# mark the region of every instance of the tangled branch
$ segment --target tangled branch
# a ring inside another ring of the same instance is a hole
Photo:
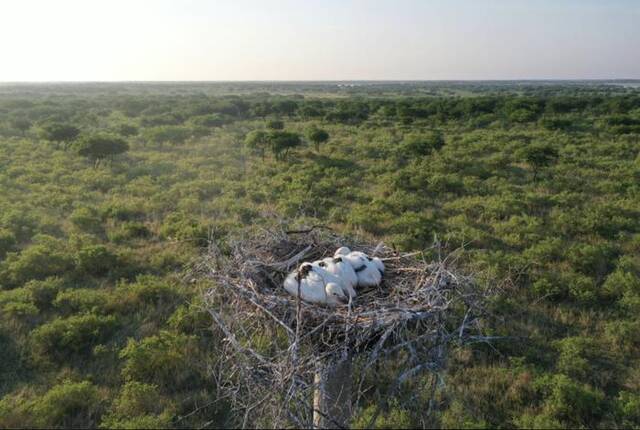
[[[355,407],[361,404],[370,387],[366,387],[366,376],[375,364],[388,357],[401,355],[405,361],[396,381],[396,387],[421,372],[442,372],[449,346],[485,340],[481,332],[485,298],[492,292],[478,286],[474,278],[455,267],[460,249],[434,262],[425,261],[422,253],[400,254],[381,244],[373,245],[341,237],[327,230],[312,228],[292,231],[265,231],[228,241],[224,249],[214,242],[196,269],[197,275],[213,281],[205,296],[206,307],[229,346],[226,362],[232,377],[222,382],[222,388],[243,420],[241,425],[313,427],[313,409],[310,405],[318,363],[334,362],[353,356],[356,360],[352,401]],[[353,302],[342,307],[330,308],[306,303],[288,294],[281,286],[288,272],[301,263],[332,255],[337,247],[346,246],[380,257],[386,264],[385,276],[380,286],[361,291]]]

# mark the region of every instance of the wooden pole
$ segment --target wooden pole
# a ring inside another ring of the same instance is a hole
[[[348,428],[352,412],[352,360],[350,355],[335,361],[324,362],[318,361],[314,377],[313,422],[314,428],[324,428],[331,429]]]

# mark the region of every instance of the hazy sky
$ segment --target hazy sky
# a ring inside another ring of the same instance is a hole
[[[0,0],[0,81],[153,80],[304,80],[415,79],[640,78],[640,0],[209,0],[107,0]]]

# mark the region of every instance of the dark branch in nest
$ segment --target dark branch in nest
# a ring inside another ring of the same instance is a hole
[[[211,280],[213,286],[206,292],[205,299],[207,310],[229,344],[229,353],[224,357],[232,377],[222,388],[243,421],[240,425],[313,427],[310,399],[314,386],[314,376],[318,363],[334,362],[347,356],[355,358],[353,403],[355,407],[361,404],[368,389],[366,380],[376,362],[403,353],[404,366],[398,374],[396,387],[420,372],[441,373],[450,346],[492,340],[481,333],[485,299],[491,292],[478,286],[474,278],[455,266],[461,250],[457,250],[434,262],[425,262],[422,253],[400,254],[381,244],[373,245],[341,237],[319,225],[305,230],[265,231],[228,242],[228,252],[223,253],[215,243],[197,266],[195,276]],[[386,267],[383,283],[378,287],[359,291],[352,305],[332,308],[305,303],[289,295],[282,286],[285,276],[301,263],[331,256],[340,245],[381,257]],[[439,247],[434,254],[442,255]]]

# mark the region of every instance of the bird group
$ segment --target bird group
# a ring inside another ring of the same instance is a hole
[[[366,253],[358,251],[352,251],[347,247],[340,247],[333,256],[312,262],[303,262],[298,269],[287,276],[284,282],[284,290],[297,297],[300,293],[300,298],[306,302],[335,306],[339,304],[349,304],[357,295],[358,288],[377,286],[381,283],[385,268],[383,262],[377,257],[369,257]]]

